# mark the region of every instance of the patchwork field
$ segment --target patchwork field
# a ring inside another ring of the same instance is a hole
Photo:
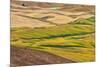
[[[68,5],[64,4],[44,3],[29,2],[23,1],[12,1],[11,8],[11,64],[14,65],[23,65],[21,66],[28,65],[49,64],[63,63],[82,62],[90,62],[95,61],[95,7],[92,5],[76,5],[70,4],[72,5],[66,4]],[[36,62],[32,60],[36,60],[36,59],[39,54],[40,56],[37,60],[37,62]],[[49,59],[49,55],[51,59],[52,58],[55,58],[55,60]],[[27,58],[26,62],[23,62],[26,60],[24,59]],[[28,54],[32,56],[30,56],[28,58]],[[44,56],[47,56],[47,58],[44,58]],[[43,60],[46,63],[42,63]],[[25,58],[21,58],[24,57],[26,57]],[[43,59],[40,58],[43,57]],[[20,53],[22,52],[23,54]],[[56,59],[59,58],[61,59]],[[26,50],[26,54],[25,52]],[[15,54],[16,53],[18,54]],[[63,60],[64,59],[66,60]],[[21,60],[23,61],[20,61]],[[56,62],[57,61],[59,62]]]

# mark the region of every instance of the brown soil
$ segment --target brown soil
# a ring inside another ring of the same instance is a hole
[[[54,55],[50,53],[45,52],[37,50],[35,50],[27,48],[15,47],[11,47],[11,65],[14,65],[12,67],[18,66],[22,66],[33,65],[38,65],[51,64],[55,64],[68,63],[74,63],[74,61],[67,59],[64,58],[59,56]]]

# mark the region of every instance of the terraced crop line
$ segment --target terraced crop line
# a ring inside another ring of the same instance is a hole
[[[24,39],[28,39],[26,40],[33,39],[50,39],[62,37],[68,37],[73,36],[82,35],[93,34],[95,32],[87,32],[83,33],[82,31],[82,33],[70,34],[65,34],[61,35],[63,34],[59,35],[51,36],[46,37],[34,38],[21,38]]]

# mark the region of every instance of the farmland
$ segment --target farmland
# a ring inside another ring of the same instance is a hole
[[[24,56],[25,54],[25,50],[22,48],[27,48],[27,50],[28,50],[28,48],[30,53],[30,48],[33,53],[32,55],[36,54],[37,52],[40,52],[41,57],[43,57],[42,54],[49,56],[48,57],[52,55],[53,56],[50,58],[56,57],[56,56],[63,59],[65,58],[66,60],[58,60],[61,63],[68,63],[65,61],[68,60],[69,58],[70,63],[73,62],[90,62],[95,61],[95,20],[94,7],[92,6],[85,6],[75,5],[77,6],[73,8],[75,9],[70,9],[74,7],[70,5],[68,6],[70,7],[69,9],[64,5],[63,9],[62,6],[62,4],[56,4],[56,7],[50,5],[55,5],[53,4],[45,4],[45,8],[44,5],[40,7],[39,5],[37,6],[38,3],[36,3],[32,2],[36,5],[34,7],[30,6],[24,6],[20,5],[20,2],[15,2],[10,6],[12,6],[11,11],[11,49],[16,50],[18,47],[19,51],[21,47],[24,54],[21,54]],[[19,63],[14,63],[15,60],[12,59],[11,63],[15,64],[16,65],[22,65]],[[48,62],[52,61],[53,62],[52,64],[58,63],[52,60],[48,59]],[[88,11],[80,10],[86,7],[88,7],[87,10]],[[35,65],[39,64],[40,63],[36,62],[38,64],[35,64],[33,61],[33,65]],[[28,65],[32,65],[32,63],[30,64],[28,64],[29,62],[25,64]],[[51,64],[49,63],[42,63],[45,64]],[[12,53],[11,56],[12,57],[14,57]],[[47,54],[48,53],[52,54],[51,55]],[[24,61],[22,64],[24,65]],[[34,52],[36,51],[38,51],[35,53]],[[16,53],[18,53],[17,50]],[[19,57],[18,57],[19,59],[21,58]],[[32,59],[35,60],[35,58]],[[78,7],[77,9],[75,8]],[[12,52],[13,54],[13,51],[11,51]],[[28,51],[26,51],[27,53]],[[31,59],[30,57],[29,59]],[[66,10],[67,9],[69,10]],[[28,60],[28,57],[27,58]],[[55,59],[56,61],[56,58]]]

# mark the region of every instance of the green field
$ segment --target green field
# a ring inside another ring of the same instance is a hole
[[[96,60],[95,59],[95,53],[94,55],[95,51],[95,17],[89,17],[91,18],[84,19],[80,19],[75,21],[68,24],[61,25],[50,27],[38,27],[34,28],[22,27],[15,27],[11,28],[11,46],[24,47],[26,47],[38,50],[49,52],[56,55],[66,58],[68,58],[77,62],[92,61]]]

